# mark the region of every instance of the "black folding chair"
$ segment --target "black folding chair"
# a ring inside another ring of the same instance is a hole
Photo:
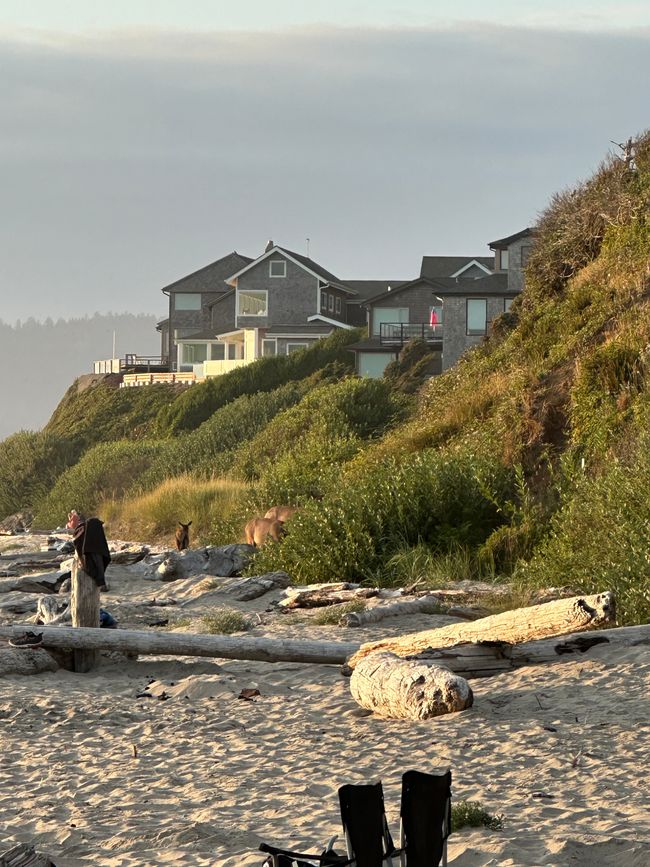
[[[451,771],[438,775],[427,774],[416,771],[407,771],[402,778],[400,853],[400,864],[410,867],[438,867],[442,863],[442,867],[447,866],[447,839],[451,830]]]
[[[272,867],[380,867],[393,867],[393,860],[397,858],[403,867],[438,867],[441,858],[446,866],[446,841],[450,831],[451,811],[451,771],[439,776],[410,771],[402,777],[401,832],[400,849],[395,848],[386,820],[382,784],[343,785],[339,790],[340,809],[348,856],[337,854],[333,849],[334,837],[321,855],[300,853],[262,843],[259,848],[269,856],[264,863]]]

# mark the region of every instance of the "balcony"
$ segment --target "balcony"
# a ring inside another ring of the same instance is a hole
[[[420,339],[429,344],[441,344],[443,337],[443,324],[432,325],[423,323],[380,323],[380,344],[395,347],[402,347],[408,342],[414,339]]]
[[[133,354],[127,354],[122,358],[118,358],[95,361],[93,364],[93,373],[97,374],[114,373],[123,373],[127,371],[134,373],[166,372],[169,368],[169,359],[166,357],[141,356]]]

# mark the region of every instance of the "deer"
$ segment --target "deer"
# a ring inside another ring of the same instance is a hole
[[[193,522],[191,520],[188,524],[184,524],[180,522],[175,534],[176,547],[178,551],[181,551],[189,548],[189,528]]]
[[[260,547],[270,539],[276,542],[281,540],[286,531],[280,521],[264,518],[257,517],[248,521],[244,528],[246,543],[255,547]]]
[[[265,519],[276,520],[283,524],[293,516],[299,509],[298,507],[286,506],[274,506],[267,511],[264,516]]]

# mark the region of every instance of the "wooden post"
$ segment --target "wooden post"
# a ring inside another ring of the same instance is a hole
[[[99,588],[92,577],[83,570],[80,563],[76,559],[73,563],[71,577],[71,591],[70,608],[73,627],[90,627],[99,628],[100,622],[100,595]],[[73,671],[81,673],[89,672],[98,663],[98,651],[89,649],[74,649],[73,654]]]

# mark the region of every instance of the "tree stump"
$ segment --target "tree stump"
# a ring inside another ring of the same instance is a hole
[[[85,573],[76,559],[72,567],[70,609],[73,627],[89,627],[100,628],[100,593],[99,588],[92,577]],[[81,673],[86,673],[96,666],[99,654],[97,650],[85,649],[74,649],[73,654],[73,671]]]
[[[375,653],[361,660],[353,671],[350,683],[351,693],[359,705],[390,719],[424,720],[471,707],[473,703],[473,693],[467,681],[445,668],[416,661],[408,661],[389,653]]]

